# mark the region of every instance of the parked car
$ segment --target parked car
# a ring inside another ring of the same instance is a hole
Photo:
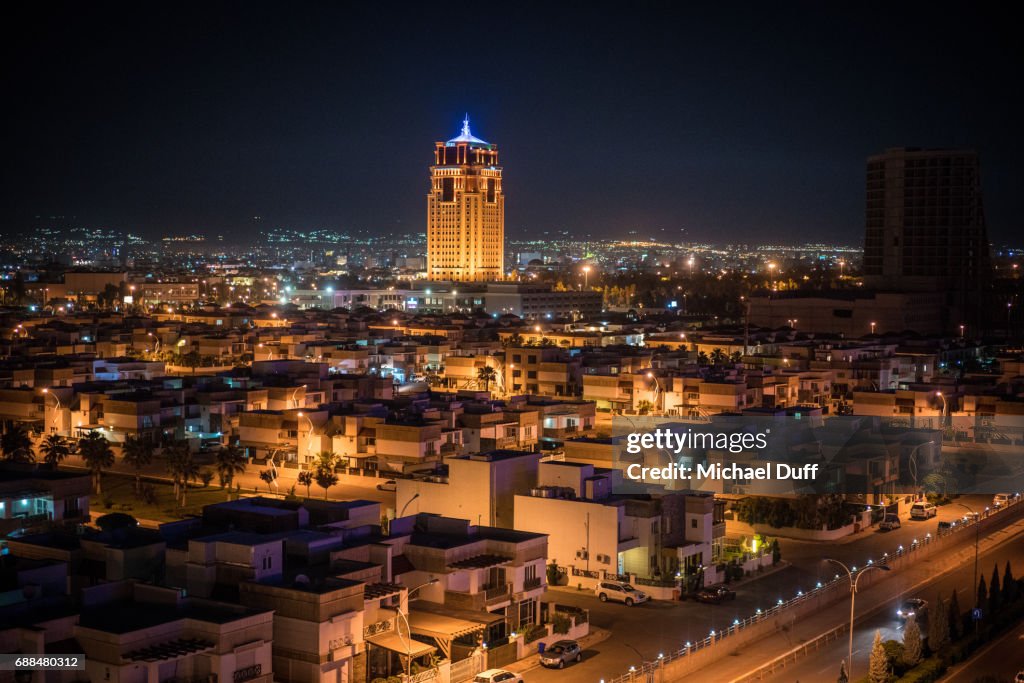
[[[994,497],[992,502],[992,506],[997,509],[1004,507],[1009,504],[1010,501],[1013,497],[1013,495],[1009,493],[997,493]]]
[[[621,602],[629,606],[647,601],[650,597],[638,590],[628,583],[615,581],[600,581],[595,589],[595,593],[602,602],[611,601]]]
[[[564,668],[565,664],[569,662],[579,662],[582,658],[581,649],[577,641],[573,640],[559,640],[547,646],[539,657],[540,665],[547,667]]]
[[[911,508],[910,515],[911,519],[928,519],[937,515],[937,509],[934,504],[924,501],[914,502]]]
[[[477,674],[473,680],[473,683],[523,683],[522,676],[516,673],[501,669],[490,669]]]
[[[381,491],[395,492],[397,489],[396,480],[388,480],[382,484],[378,484],[376,488]]]
[[[914,617],[919,619],[922,613],[926,611],[928,603],[924,599],[915,598],[904,601],[897,611],[897,616],[904,620]]]
[[[900,528],[901,524],[899,517],[897,514],[890,513],[885,515],[879,525],[879,529],[887,531]]]
[[[695,600],[706,603],[717,604],[727,600],[735,599],[736,595],[734,591],[729,590],[722,586],[714,586],[698,589],[693,596]]]

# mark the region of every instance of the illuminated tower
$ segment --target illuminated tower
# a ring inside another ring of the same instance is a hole
[[[502,170],[498,163],[497,147],[471,135],[468,114],[463,122],[460,135],[448,141],[435,143],[435,161],[431,169],[431,187],[428,197],[427,236],[427,267],[429,279],[473,282],[502,280],[504,257],[504,197],[501,186]]]

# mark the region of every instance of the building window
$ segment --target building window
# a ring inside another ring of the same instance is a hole
[[[537,611],[536,599],[530,598],[519,603],[519,627],[536,623]]]
[[[691,522],[691,528],[693,529],[697,529],[698,525],[697,519],[692,517]]]

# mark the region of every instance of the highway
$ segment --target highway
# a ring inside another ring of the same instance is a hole
[[[775,675],[763,678],[766,683],[782,683],[832,681],[838,676],[840,663],[847,656],[848,640],[844,637]],[[865,619],[856,623],[854,638],[854,679],[865,674],[875,631],[881,631],[883,640],[894,639],[902,641],[902,623],[896,615],[898,600],[883,606]],[[973,580],[974,564],[970,562],[954,571],[945,573],[916,589],[907,584],[908,577],[897,574],[890,579],[904,584],[903,598],[920,597],[935,606],[939,594],[947,601],[955,588],[961,608],[966,610],[974,604]],[[994,564],[998,565],[1001,577],[1005,563],[1009,560],[1015,576],[1024,571],[1024,546],[1018,534],[993,550],[980,553],[979,574],[989,579]],[[993,674],[1012,677],[1019,669],[1024,669],[1024,649],[1017,640],[1015,648],[1005,643],[1000,648],[1003,658],[996,663],[991,656],[974,657],[987,663]],[[972,683],[979,670],[974,667],[982,665],[977,661],[969,667],[971,676],[961,678],[962,683]],[[867,614],[872,611],[872,605],[858,603],[858,614]],[[922,631],[927,634],[927,623],[921,623]]]

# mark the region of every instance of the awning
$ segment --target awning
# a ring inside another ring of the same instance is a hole
[[[452,641],[460,637],[483,631],[484,625],[480,623],[466,620],[443,614],[420,611],[410,611],[408,617],[411,630],[416,634],[434,638],[446,658],[450,658]]]
[[[426,654],[432,653],[438,648],[405,636],[400,636],[396,633],[392,632],[386,632],[366,637],[366,641],[376,646],[393,651],[403,656],[409,656],[416,658]]]

